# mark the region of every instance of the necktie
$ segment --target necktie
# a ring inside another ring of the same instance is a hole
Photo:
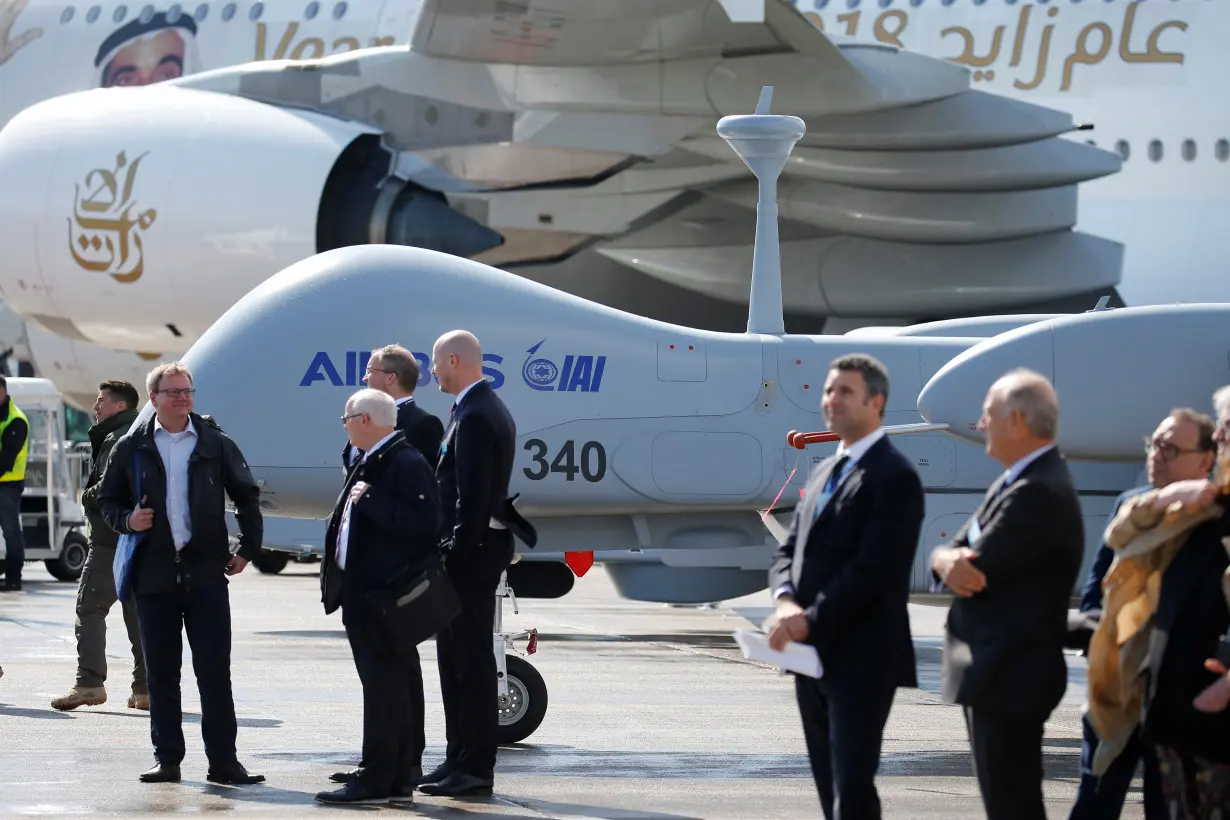
[[[843,478],[843,473],[849,463],[849,457],[843,454],[834,465],[816,502],[813,521],[818,518]],[[791,567],[791,574],[793,585],[797,589],[800,583],[806,547],[806,543],[798,542],[795,546],[795,551]]]
[[[457,407],[457,403],[453,403],[450,407],[449,420],[449,425],[453,424],[454,419]]]
[[[818,518],[832,496],[843,477],[843,473],[849,462],[848,456],[842,455],[834,465],[820,495],[817,499],[815,510],[815,518]]]

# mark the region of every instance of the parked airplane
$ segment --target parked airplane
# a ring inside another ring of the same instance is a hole
[[[72,96],[25,121],[58,168],[31,167],[29,187],[6,181],[8,207],[43,229],[39,258],[10,258],[0,270],[0,287],[19,312],[61,338],[30,341],[37,355],[82,379],[64,387],[71,396],[86,395],[120,363],[138,373],[144,360],[94,351],[91,342],[156,357],[181,353],[217,315],[256,282],[301,257],[348,242],[402,241],[474,256],[567,291],[650,317],[720,329],[737,328],[750,250],[752,190],[708,129],[732,96],[767,79],[794,82],[812,128],[783,179],[783,238],[792,328],[832,331],[861,324],[1002,311],[1082,308],[1117,286],[1128,304],[1219,298],[1217,228],[1227,216],[1230,116],[1206,103],[1216,98],[1215,44],[1230,25],[1225,8],[1199,0],[1164,4],[1013,5],[913,1],[872,9],[768,5],[766,22],[733,24],[759,3],[677,0],[630,12],[626,1],[514,13],[497,3],[385,2],[197,4],[195,8],[0,0],[0,123],[44,98],[90,86],[169,82],[234,93],[166,106],[159,94],[131,103],[110,92]],[[90,184],[115,174],[121,152],[150,227],[141,251],[109,271],[106,249],[73,248],[59,221],[85,216]],[[908,47],[970,67],[979,86],[1029,105],[969,91],[930,68],[924,90],[908,70],[866,72],[888,58],[858,42]],[[832,97],[824,83],[859,75],[875,77],[880,98]],[[661,90],[652,100],[611,93],[615,69]],[[1096,138],[1127,161],[1070,140],[1073,116],[1097,126]],[[331,213],[378,208],[377,224],[328,224]],[[735,43],[761,50],[719,65],[700,56]],[[1086,180],[1079,223],[1097,235],[1076,232],[1076,183]],[[307,88],[319,80],[346,88],[313,98]],[[299,61],[206,71],[255,59]],[[672,23],[692,39],[662,40]],[[199,130],[200,120],[216,116],[226,125]],[[6,247],[37,235],[4,236]],[[661,65],[670,82],[648,78]]]

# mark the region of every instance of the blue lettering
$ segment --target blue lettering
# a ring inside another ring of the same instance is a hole
[[[588,355],[576,357],[576,364],[573,370],[571,378],[566,389],[569,392],[575,392],[579,389],[582,392],[589,392],[593,366],[593,357]]]
[[[490,385],[492,389],[497,389],[503,385],[504,381],[504,376],[500,370],[484,366],[482,369],[483,374],[491,379]],[[483,354],[483,361],[498,364],[502,363],[503,357],[495,354]]]
[[[566,355],[563,366],[559,376],[557,390],[561,392],[569,391],[569,382],[575,358],[573,355]]]
[[[598,356],[590,386],[591,392],[599,392],[600,385],[605,366],[606,356]]]
[[[319,380],[327,380],[334,386],[342,386],[343,382],[336,368],[330,359],[327,352],[321,351],[316,354],[300,382],[300,387],[307,387]]]
[[[432,375],[430,371],[430,358],[427,354],[420,352],[411,352],[416,360],[419,368],[419,377],[416,385],[420,387],[429,383],[432,379]]]
[[[369,349],[360,351],[345,351],[344,378],[327,351],[320,351],[315,354],[299,383],[300,387],[309,387],[319,381],[326,381],[334,387],[346,386],[357,387],[362,386],[371,355]],[[496,354],[484,354],[482,371],[494,390],[502,387],[505,381],[505,375],[496,367],[503,363],[503,357]],[[418,385],[423,386],[433,381],[433,375],[430,370],[430,359],[427,354],[420,352],[412,352],[420,368]]]

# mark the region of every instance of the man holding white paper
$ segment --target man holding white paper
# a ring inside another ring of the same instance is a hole
[[[924,489],[912,465],[886,438],[882,423],[889,388],[886,367],[871,356],[852,354],[833,360],[826,379],[822,407],[830,429],[841,438],[837,453],[816,466],[769,574],[776,609],[767,626],[771,648],[780,650],[793,640],[816,648],[824,671],[819,679],[796,674],[795,685],[812,770],[825,816],[830,820],[874,820],[882,816],[875,784],[884,729],[897,686],[917,687],[915,660],[907,608],[911,572],[924,514]]]

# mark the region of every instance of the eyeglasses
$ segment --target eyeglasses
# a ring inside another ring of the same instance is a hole
[[[343,425],[344,425],[351,419],[361,417],[367,414],[361,413],[355,413],[353,414],[344,415],[340,418]]]
[[[164,389],[157,391],[173,398],[176,398],[195,395],[193,394],[197,391],[193,388],[174,388],[170,389]]]
[[[1164,461],[1171,461],[1183,454],[1189,454],[1206,452],[1200,449],[1191,449],[1181,448],[1169,442],[1157,442],[1145,436],[1144,443],[1146,455],[1150,455],[1155,451],[1159,453]]]

